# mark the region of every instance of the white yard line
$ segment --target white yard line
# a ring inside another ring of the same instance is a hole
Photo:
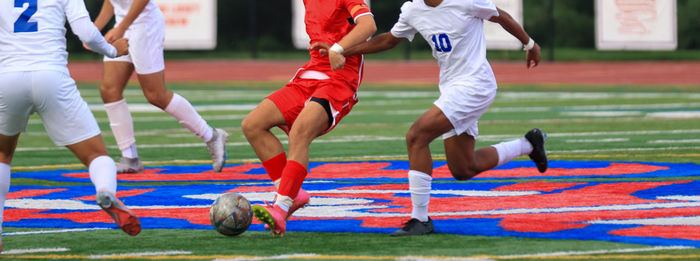
[[[4,255],[11,255],[26,254],[39,253],[60,252],[66,252],[71,250],[67,248],[37,248],[35,249],[19,249],[3,250],[1,256],[0,254],[0,258]]]
[[[101,255],[92,255],[88,256],[88,258],[93,259],[117,259],[120,257],[125,257],[148,256],[153,256],[176,255],[190,255],[193,253],[189,251],[161,251],[159,252],[148,252],[126,253],[117,254]]]
[[[51,230],[47,230],[29,231],[7,232],[3,232],[2,235],[3,236],[28,235],[39,234],[49,234],[58,233],[79,232],[88,231],[101,230],[105,230],[109,228],[79,228],[77,229],[71,229]]]
[[[526,254],[520,255],[512,255],[498,256],[498,258],[509,259],[532,258],[544,257],[559,256],[587,255],[600,254],[626,253],[656,251],[673,250],[693,249],[693,247],[677,246],[658,246],[660,247],[638,248],[619,249],[603,250],[579,251],[553,252],[547,253]]]
[[[647,143],[654,144],[660,144],[679,143],[695,143],[700,144],[700,139],[681,139],[677,140],[655,140],[647,141]]]

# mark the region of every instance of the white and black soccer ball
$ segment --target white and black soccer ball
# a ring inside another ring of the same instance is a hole
[[[210,208],[210,217],[211,223],[215,230],[224,235],[229,236],[235,236],[245,232],[251,223],[253,214],[252,214],[250,202],[246,198],[239,194],[235,193],[225,193],[217,199]]]

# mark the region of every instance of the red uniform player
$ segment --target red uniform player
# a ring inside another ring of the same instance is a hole
[[[376,26],[371,12],[363,0],[338,0],[332,1],[304,0],[306,30],[311,39],[309,43],[324,43],[332,46],[326,56],[317,50],[310,49],[311,60],[299,69],[286,86],[274,92],[261,102],[242,122],[242,130],[277,188],[277,194],[273,204],[252,206],[255,217],[265,223],[274,235],[284,235],[286,228],[286,220],[294,211],[308,203],[310,195],[300,188],[307,173],[309,158],[309,147],[313,139],[330,131],[352,108],[357,102],[357,90],[362,78],[364,57],[360,55],[345,57],[341,54],[345,47],[350,47],[363,42],[376,32]],[[284,130],[289,136],[288,157],[281,143],[270,131],[274,126]]]

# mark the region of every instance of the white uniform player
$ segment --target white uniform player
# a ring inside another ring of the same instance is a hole
[[[103,80],[101,88],[101,94],[114,136],[122,153],[122,157],[117,168],[118,173],[137,173],[143,171],[143,164],[139,158],[137,150],[132,117],[122,93],[131,75],[135,71],[144,94],[149,102],[170,114],[183,125],[205,142],[212,159],[214,171],[220,172],[225,164],[226,156],[225,144],[228,134],[222,129],[214,129],[199,115],[191,104],[183,97],[166,89],[164,78],[164,72],[163,43],[165,35],[165,23],[163,15],[158,6],[151,0],[104,0],[103,7],[95,21],[95,25],[101,30],[115,15],[115,26],[104,37],[109,41],[124,37],[130,40],[129,55],[116,58],[105,57]]]
[[[102,54],[113,57],[127,53],[128,44],[126,38],[114,42],[115,46],[108,44],[91,22],[83,1],[65,0],[5,0],[0,2],[0,204],[3,208],[10,184],[10,165],[20,133],[25,130],[30,115],[35,112],[40,115],[47,132],[56,145],[68,147],[89,169],[90,176],[98,193],[98,202],[126,232],[135,235],[140,229],[138,218],[114,197],[116,190],[116,173],[114,161],[107,155],[107,151],[100,135],[100,130],[94,117],[79,92],[67,69],[66,33],[65,22],[69,23],[74,33],[90,48]]]
[[[486,58],[486,44],[483,28],[483,20],[496,22],[522,42],[528,52],[527,57],[528,68],[536,66],[540,56],[540,48],[511,16],[495,6],[491,0],[415,0],[403,4],[399,19],[390,32],[382,34],[361,45],[346,50],[343,54],[347,56],[362,53],[373,53],[393,48],[404,39],[412,40],[416,33],[420,33],[431,47],[440,67],[440,96],[433,106],[414,123],[406,136],[410,169],[408,173],[412,205],[412,217],[401,229],[394,232],[393,236],[432,234],[434,228],[428,212],[433,165],[429,147],[431,141],[442,135],[449,169],[456,179],[464,180],[505,163],[521,155],[530,155],[541,173],[547,170],[547,160],[544,145],[544,134],[537,128],[531,130],[522,138],[474,150],[475,140],[478,135],[478,120],[495,98],[497,86],[494,75]],[[326,48],[316,46],[311,48]]]
[[[162,71],[165,69],[163,54],[164,47],[163,44],[165,37],[165,28],[164,17],[158,6],[153,1],[148,1],[143,10],[128,28],[123,37],[129,39],[130,45],[130,54],[115,58],[105,57],[104,61],[119,61],[133,63],[135,70],[137,74],[150,74]],[[115,24],[120,24],[127,14],[134,0],[109,0],[114,8],[115,20]]]

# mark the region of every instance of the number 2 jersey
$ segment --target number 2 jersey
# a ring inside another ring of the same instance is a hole
[[[423,0],[415,0],[411,2],[405,2],[401,8],[401,13],[398,21],[391,30],[392,35],[399,38],[405,38],[412,41],[416,33],[420,33],[432,48],[433,55],[438,61],[440,69],[440,80],[439,87],[441,92],[445,93],[445,88],[456,85],[465,85],[476,90],[496,88],[496,81],[491,68],[486,58],[486,42],[483,27],[483,20],[487,20],[494,16],[499,16],[495,4],[490,0],[443,0],[441,4],[436,7],[427,6]]]
[[[310,38],[310,43],[321,42],[332,44],[339,41],[355,27],[354,23],[358,17],[365,15],[373,15],[363,0],[304,0],[305,9],[305,19],[306,31]],[[363,55],[358,55],[347,57],[343,68],[332,72],[328,56],[321,55],[318,51],[310,51],[311,60],[301,68],[304,70],[311,70],[324,73],[334,79],[344,81],[355,90],[362,80],[363,59]],[[364,7],[357,10],[354,14],[350,14],[351,10],[358,5]]]
[[[66,50],[66,22],[70,22],[75,33],[94,50],[109,54],[116,55],[116,49],[107,44],[91,22],[83,0],[0,0],[0,72],[19,71],[54,70],[68,72],[66,67],[68,54]]]

